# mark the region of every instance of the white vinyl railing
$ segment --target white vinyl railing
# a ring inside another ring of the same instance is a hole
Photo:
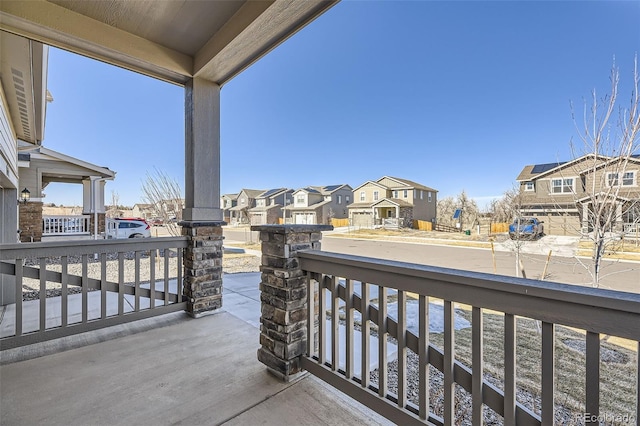
[[[576,384],[576,388],[585,389],[582,399],[584,406],[578,413],[588,413],[584,423],[598,424],[598,419],[611,414],[601,410],[601,392],[611,392],[609,383],[601,381],[601,337],[617,336],[632,341],[636,355],[630,359],[631,373],[620,392],[631,393],[625,414],[635,424],[640,415],[640,368],[637,354],[640,338],[640,295],[613,291],[501,276],[317,251],[299,252],[300,267],[307,273],[308,338],[307,355],[301,360],[303,368],[398,424],[457,424],[462,420],[456,417],[459,393],[464,392],[470,399],[465,421],[483,425],[483,410],[489,409],[503,418],[505,425],[556,425],[557,402],[563,398],[557,387],[567,385],[558,381],[558,333],[569,329],[581,332],[585,351],[582,366],[572,365],[563,367],[584,371],[584,378]],[[522,342],[518,335],[520,317],[537,321],[539,348],[527,356],[541,367],[539,375],[540,409],[535,411],[519,401],[516,368],[523,360],[516,350]],[[466,306],[471,324],[471,360],[467,366],[459,359],[456,326],[456,306]],[[501,346],[502,386],[488,383],[485,376],[488,355],[483,342],[491,337]],[[432,386],[430,368],[442,372],[443,397],[440,416],[432,411],[429,393]],[[437,345],[430,340],[430,315],[433,300],[439,301],[443,314],[441,344]],[[390,336],[397,341],[396,393],[391,392],[387,371],[387,340]],[[419,360],[410,398],[407,368],[409,351]],[[500,328],[484,327],[484,319],[489,313],[500,315]],[[371,380],[371,356],[378,353],[377,384]],[[412,299],[412,327],[408,326],[408,298]],[[372,329],[377,329],[378,344],[373,344]],[[395,318],[387,313],[391,305],[397,313]],[[355,340],[356,329],[362,337]]]
[[[90,234],[90,215],[67,215],[65,216],[43,216],[43,236],[81,235],[86,235]]]

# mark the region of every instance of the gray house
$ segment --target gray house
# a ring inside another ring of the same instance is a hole
[[[353,199],[353,189],[347,184],[320,186],[314,186],[306,187],[298,190],[293,193],[293,204],[285,208],[286,222],[297,224],[330,224],[332,218],[340,219],[348,217],[348,205],[352,203]]]
[[[221,196],[221,200],[220,204],[223,212],[223,220],[228,223],[230,223],[230,215],[231,217],[230,209],[236,206],[239,194],[238,193],[234,194],[225,194]]]
[[[248,210],[249,218],[251,225],[278,224],[279,220],[282,216],[282,208],[286,205],[291,203],[293,190],[285,188],[277,188],[265,191],[256,197],[255,202],[256,206]]]
[[[229,215],[229,219],[228,223],[235,226],[242,224],[249,224],[249,209],[250,209],[256,206],[256,198],[266,190],[242,189],[238,195],[236,205],[228,209]]]

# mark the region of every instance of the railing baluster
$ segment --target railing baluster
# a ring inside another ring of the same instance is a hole
[[[315,337],[315,304],[314,300],[315,286],[313,278],[311,273],[306,271],[307,299],[307,354],[306,352],[307,357],[311,357],[314,355]]]
[[[118,254],[118,315],[124,315],[124,252],[120,251]]]
[[[82,296],[82,323],[88,323],[88,255],[83,253],[82,258],[82,290],[81,288]]]
[[[61,326],[65,328],[68,324],[68,266],[68,256],[61,256],[61,287],[61,315],[62,319]]]
[[[588,331],[586,335],[586,394],[585,413],[588,413],[591,418],[597,419],[600,413],[599,411],[600,371],[600,337],[598,333]],[[588,418],[585,424],[598,424],[597,420],[591,422]]]
[[[397,341],[398,369],[398,378],[397,391],[398,405],[400,408],[404,408],[406,404],[407,365],[406,329],[406,293],[403,291],[398,291],[397,304],[398,304]]]
[[[504,368],[505,372],[504,385],[504,421],[505,425],[515,425],[516,405],[516,331],[515,316],[512,314],[505,313],[504,318]]]
[[[182,262],[183,258],[183,249],[179,248],[177,250],[177,284],[176,288],[177,294],[177,301],[179,304],[182,300],[183,289],[182,286],[182,270],[183,266]]]
[[[472,403],[473,425],[483,425],[483,384],[484,362],[483,316],[483,310],[478,307],[473,307],[472,310]]]
[[[332,332],[331,351],[332,356],[331,363],[332,371],[337,371],[339,368],[339,347],[340,343],[339,334],[339,303],[338,286],[339,284],[337,276],[333,276],[331,280],[331,334]]]
[[[454,370],[455,353],[454,316],[454,304],[450,301],[444,301],[444,330],[445,328],[444,342],[444,424],[451,426],[455,424],[455,393]]]
[[[16,319],[15,317],[16,328],[15,333],[16,337],[22,335],[22,330],[23,302],[23,259],[17,258],[15,261],[15,272],[16,276],[15,281],[16,303]]]
[[[542,401],[541,418],[543,426],[547,425],[552,426],[554,423],[554,399],[555,353],[555,324],[546,322],[542,322],[542,377]]]
[[[387,394],[387,378],[388,374],[387,367],[387,339],[388,335],[387,326],[387,288],[383,286],[378,286],[378,392],[380,397],[385,398]]]
[[[419,360],[419,417],[424,420],[428,418],[429,412],[430,387],[429,380],[429,360],[428,356],[429,338],[429,297],[420,294],[419,299]]]
[[[43,257],[38,260],[40,260],[39,279],[40,284],[39,295],[39,328],[42,333],[46,330],[46,262],[47,258]]]
[[[137,313],[140,309],[140,252],[136,250],[134,254],[135,282],[134,296],[135,300],[134,305],[135,307],[134,309]]]
[[[364,388],[368,388],[370,383],[370,327],[369,315],[370,293],[369,285],[365,282],[361,282],[361,338],[362,342],[361,355],[361,386]]]
[[[345,309],[346,317],[346,337],[345,354],[346,364],[345,371],[347,380],[351,380],[354,375],[354,309],[353,305],[354,285],[353,281],[347,278],[345,283],[346,295]]]
[[[169,304],[169,258],[170,250],[168,249],[164,249],[164,304],[165,306]]]
[[[324,275],[319,283],[319,310],[318,333],[319,345],[318,362],[322,365],[324,365],[326,360],[326,284],[328,280],[331,280],[329,276]]]
[[[107,253],[100,253],[101,284],[101,318],[106,320],[107,316],[107,292],[106,288],[107,278],[107,268],[106,261]]]
[[[155,270],[156,264],[155,260],[156,256],[156,251],[151,249],[149,254],[150,270],[150,301],[149,299],[150,304],[149,308],[154,310],[155,306]]]

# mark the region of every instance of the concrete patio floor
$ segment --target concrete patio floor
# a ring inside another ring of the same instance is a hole
[[[225,292],[230,310],[239,313],[222,312],[195,320],[180,312],[21,348],[0,352],[0,424],[5,425],[153,425],[178,424],[201,425],[341,425],[386,424],[391,423],[309,374],[292,383],[285,383],[272,375],[257,360],[256,352],[259,346],[259,331],[256,327],[252,299],[254,288],[236,288],[236,292],[247,292],[243,301]]]

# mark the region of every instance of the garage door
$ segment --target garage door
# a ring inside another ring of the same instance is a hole
[[[314,213],[296,213],[294,218],[295,224],[316,224],[315,215]]]
[[[371,213],[368,213],[354,212],[352,215],[352,226],[359,227],[371,227],[373,226]]]
[[[537,215],[538,219],[544,221],[544,230],[546,234],[550,235],[573,236],[580,235],[580,221],[579,217],[575,215],[559,214],[549,214],[547,215]]]

